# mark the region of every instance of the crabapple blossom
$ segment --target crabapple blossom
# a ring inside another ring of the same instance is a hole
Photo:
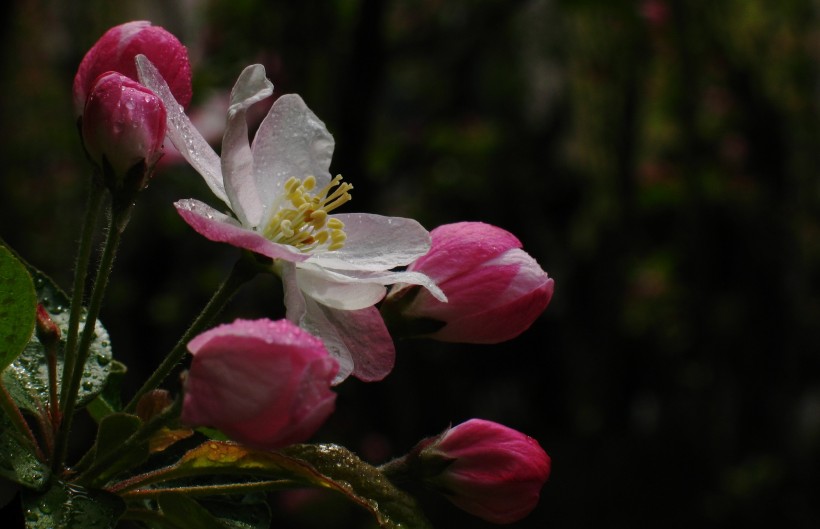
[[[450,342],[475,343],[497,343],[514,338],[527,329],[549,304],[554,290],[554,282],[530,255],[521,249],[522,244],[514,235],[498,227],[479,222],[461,222],[439,226],[431,231],[432,245],[429,252],[411,264],[408,270],[422,273],[434,280],[447,296],[447,302],[443,303],[425,291],[412,287],[399,287],[387,297],[383,310],[399,313],[401,319],[430,324],[424,333],[434,339]]]
[[[182,45],[176,37],[162,27],[153,25],[147,21],[132,21],[114,27],[105,32],[89,50],[81,61],[73,83],[73,99],[76,116],[82,116],[86,101],[96,79],[105,72],[116,71],[134,80],[138,80],[134,59],[137,54],[142,54],[150,58],[159,68],[179,104],[186,106],[190,103],[192,93],[191,80],[191,69],[186,48]]]
[[[321,426],[334,409],[336,395],[329,389],[339,365],[328,353],[321,341],[287,320],[239,320],[208,330],[196,337],[188,344],[188,350],[194,356],[186,378],[181,422],[191,426],[206,426],[216,428],[235,440],[256,448],[274,449],[306,440]]]
[[[111,167],[115,181],[108,184],[120,185],[127,172],[136,165],[143,162],[148,170],[140,169],[136,188],[142,188],[145,183],[143,175],[150,174],[150,170],[161,155],[166,129],[166,112],[162,101],[150,90],[132,79],[116,72],[106,72],[96,80],[86,101],[82,126],[83,143],[91,159],[101,168]]]
[[[518,521],[530,513],[537,504],[541,489],[549,477],[551,469],[551,459],[536,440],[520,432],[495,422],[479,419],[472,419],[446,430],[438,436],[421,441],[410,455],[426,483],[442,493],[453,503],[464,511],[491,522],[502,524]]]
[[[425,254],[430,246],[430,235],[416,220],[361,213],[335,213],[338,208],[350,200],[352,186],[328,171],[335,142],[325,126],[297,94],[287,94],[276,99],[250,143],[246,115],[250,106],[272,95],[273,89],[262,65],[249,65],[240,75],[232,91],[220,158],[180,109],[161,74],[147,58],[139,56],[137,62],[141,82],[156,92],[168,110],[168,136],[183,156],[201,174],[213,193],[229,207],[230,215],[195,199],[179,200],[175,205],[182,218],[197,232],[214,241],[227,243],[272,259],[271,269],[283,277],[287,317],[322,339],[341,365],[336,383],[351,374],[363,380],[380,380],[392,370],[395,352],[393,342],[375,305],[384,297],[387,285],[397,283],[420,284],[443,301],[444,295],[430,279],[421,273],[392,270],[406,265]]]

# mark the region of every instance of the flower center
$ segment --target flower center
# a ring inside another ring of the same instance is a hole
[[[324,246],[326,251],[338,250],[343,247],[346,239],[343,222],[335,218],[329,218],[328,213],[352,199],[348,191],[354,188],[350,183],[342,183],[342,175],[337,175],[332,181],[319,191],[312,193],[316,185],[315,176],[309,176],[302,180],[292,177],[286,181],[281,201],[291,203],[279,208],[262,231],[263,235],[273,242],[294,246],[305,253]]]

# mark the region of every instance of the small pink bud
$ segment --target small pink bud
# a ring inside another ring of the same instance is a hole
[[[420,288],[402,311],[403,317],[444,322],[443,326],[428,336],[441,341],[469,343],[497,343],[514,338],[527,329],[549,304],[554,290],[554,282],[532,257],[521,249],[521,243],[514,235],[500,228],[480,222],[463,222],[439,226],[431,232],[431,250],[409,266],[409,270],[424,273],[435,281],[448,297],[448,302],[439,302],[426,290]]]
[[[59,327],[53,320],[48,312],[42,304],[38,304],[36,310],[36,326],[35,328],[36,334],[40,342],[44,345],[55,345],[59,343],[61,336],[61,332]]]
[[[443,469],[431,476],[427,475],[425,481],[441,492],[455,505],[467,512],[488,521],[501,524],[516,522],[530,513],[538,503],[541,489],[549,477],[551,469],[551,460],[536,440],[522,433],[497,423],[479,419],[472,419],[445,431],[437,437],[419,443],[418,462],[423,473],[425,468]]]
[[[187,345],[193,359],[185,384],[185,394],[181,419],[186,425],[216,428],[235,440],[255,448],[274,449],[306,440],[321,426],[334,409],[336,395],[329,389],[339,364],[328,353],[321,341],[287,320],[237,320],[202,333]]]
[[[97,79],[86,102],[82,128],[83,142],[91,158],[101,167],[110,164],[116,178],[120,179],[135,165],[143,161],[150,169],[160,157],[166,130],[166,111],[162,102],[152,91],[135,81],[117,72],[107,72]]]
[[[190,103],[192,93],[191,82],[191,67],[186,49],[173,34],[161,27],[152,25],[147,21],[133,21],[116,26],[108,30],[92,47],[86,54],[80,64],[73,83],[73,97],[76,116],[82,116],[87,98],[97,77],[108,71],[116,71],[134,80],[138,80],[135,62],[135,57],[139,54],[145,55],[159,70],[177,101],[185,107]]]

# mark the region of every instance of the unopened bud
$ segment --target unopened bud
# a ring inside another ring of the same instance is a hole
[[[145,186],[154,166],[161,155],[166,129],[166,111],[162,102],[151,90],[123,75],[115,72],[107,72],[97,79],[86,101],[84,116],[82,122],[82,136],[85,147],[90,157],[102,170],[104,183],[115,193],[120,189],[139,191]]]
[[[83,114],[87,98],[93,87],[95,80],[105,72],[115,71],[136,81],[138,79],[135,62],[135,57],[140,54],[145,55],[159,70],[179,104],[186,107],[192,98],[191,69],[186,49],[173,34],[159,26],[153,26],[149,21],[132,21],[111,28],[98,40],[86,54],[80,64],[73,83],[73,92],[75,111],[79,117]]]
[[[36,334],[39,341],[45,346],[55,345],[60,342],[61,334],[59,326],[55,323],[48,312],[42,304],[38,304],[36,311]]]

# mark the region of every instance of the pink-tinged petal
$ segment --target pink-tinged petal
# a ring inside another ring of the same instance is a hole
[[[192,199],[179,200],[174,204],[178,212],[187,223],[196,231],[205,237],[213,241],[226,243],[275,259],[283,259],[289,261],[304,261],[308,256],[289,246],[273,243],[251,229],[244,227],[236,220],[199,201]]]
[[[287,359],[276,359],[264,354],[266,341],[255,336],[214,336],[207,339],[207,347],[197,361],[203,374],[190,381],[187,389],[189,393],[198,393],[199,397],[186,406],[184,421],[190,424],[199,424],[208,423],[214,415],[223,414],[238,422],[257,417],[269,403],[278,401],[281,395],[289,393],[291,389],[286,385],[272,385],[271,380],[287,380],[287,375],[292,367]],[[230,392],[236,390],[234,379],[241,379],[243,383],[242,392],[244,399],[231,398]],[[236,362],[232,357],[241,354],[253,358],[253,362]],[[287,416],[283,414],[280,420],[284,422]],[[226,350],[231,351],[230,355],[221,353]],[[282,427],[280,422],[273,427]]]
[[[273,91],[273,85],[265,76],[265,71],[262,65],[257,64],[246,67],[240,75],[231,93],[227,124],[222,143],[222,171],[225,189],[233,211],[244,226],[256,227],[262,219],[263,207],[253,177],[253,158],[248,137],[248,128],[246,118],[248,108],[253,104],[271,95]]]
[[[433,299],[427,292],[419,292],[407,310],[407,316],[436,319],[447,324],[429,337],[442,341],[472,343],[497,343],[512,339],[528,329],[549,304],[554,291],[554,282],[540,267],[534,259],[522,250],[515,249],[477,268],[470,273],[455,277],[440,285],[449,298],[446,304]]]
[[[513,249],[488,261],[482,268],[499,269],[508,270],[512,269],[516,271],[514,280],[510,282],[509,286],[501,293],[496,301],[498,305],[504,304],[527,295],[534,290],[541,288],[552,281],[534,258],[521,249]]]
[[[386,293],[386,288],[380,283],[348,279],[340,274],[336,274],[331,271],[307,264],[296,266],[296,278],[300,289],[308,296],[320,303],[336,309],[349,310],[356,310],[372,306],[380,301]]]
[[[221,161],[219,157],[210,145],[193,125],[190,120],[172,94],[167,84],[158,70],[144,55],[137,55],[136,62],[140,82],[154,92],[164,103],[167,114],[167,136],[179,152],[192,167],[201,175],[212,192],[221,200],[230,206],[230,202],[225,191],[221,169]]]
[[[281,429],[278,433],[279,441],[283,446],[301,442],[309,438],[327,419],[335,409],[335,393],[327,391],[323,385],[318,385],[315,381],[332,381],[338,370],[338,364],[332,357],[328,357],[319,362],[314,362],[305,369],[300,382],[295,391],[298,398],[294,399],[290,411],[291,416],[299,417],[299,421],[291,421],[286,428]],[[248,426],[259,428],[258,422]]]
[[[344,247],[335,251],[325,252],[311,257],[310,262],[323,267],[340,270],[382,271],[406,265],[425,254],[430,249],[430,234],[416,221],[412,219],[361,213],[331,215],[343,222],[347,238]]]
[[[339,361],[340,369],[332,384],[337,385],[350,375],[366,382],[383,380],[392,370],[395,362],[395,346],[380,314],[374,306],[359,310],[338,310],[320,304],[306,297],[307,311],[304,321],[304,328],[321,338],[329,352]],[[351,365],[346,369],[344,364],[347,358]]]
[[[191,86],[191,69],[186,49],[173,34],[161,27],[152,25],[147,21],[133,21],[113,27],[103,34],[82,59],[73,82],[73,94],[75,111],[77,116],[82,115],[86,99],[96,78],[107,71],[115,71],[137,81],[134,57],[139,54],[145,55],[160,66],[161,75],[167,80],[175,97],[184,107],[190,103],[192,91]]]
[[[267,206],[274,203],[277,197],[281,195],[284,184],[291,176],[302,179],[308,176],[315,176],[319,189],[331,180],[329,169],[334,146],[334,140],[322,121],[310,110],[299,96],[294,94],[286,94],[277,99],[260,125],[255,136],[252,147],[254,163],[253,172],[262,203]]]
[[[514,235],[499,227],[479,222],[462,222],[439,226],[431,231],[432,246],[435,250],[422,257],[412,264],[408,269],[422,271],[438,283],[465,272],[513,248],[521,248],[522,244]]]
[[[238,320],[204,332],[189,343],[189,350],[194,357],[186,380],[181,421],[192,426],[209,426],[219,429],[234,439],[250,446],[265,449],[274,449],[308,439],[333,411],[335,396],[329,387],[337,369],[336,361],[329,356],[321,341],[286,320]]]
[[[554,291],[554,283],[553,279],[548,279],[544,284],[530,291],[527,295],[511,300],[505,304],[478,311],[468,316],[451,320],[440,330],[430,336],[440,341],[489,344],[502,342],[515,338],[528,329],[548,306]]]
[[[480,311],[494,308],[498,306],[500,298],[511,286],[518,274],[520,268],[514,264],[509,266],[492,267],[480,266],[468,274],[460,275],[438,284],[447,296],[447,303],[442,303],[435,299],[427,292],[419,292],[406,310],[408,315],[435,319],[448,322],[455,319],[468,317]]]
[[[354,360],[351,352],[339,337],[334,323],[328,319],[321,307],[317,302],[303,295],[296,282],[295,275],[295,269],[291,274],[283,273],[283,280],[285,291],[286,318],[322,340],[330,354],[334,357],[338,364],[339,369],[334,380],[334,385],[346,379],[354,370]]]

